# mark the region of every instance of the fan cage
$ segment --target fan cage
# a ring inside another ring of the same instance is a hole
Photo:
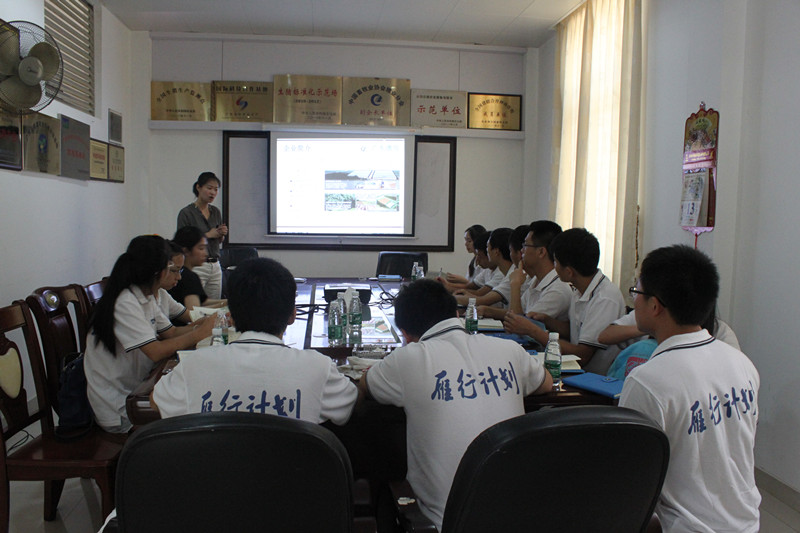
[[[36,112],[49,105],[58,93],[62,84],[63,74],[63,62],[60,49],[54,38],[43,28],[33,23],[25,21],[13,21],[5,23],[0,22],[0,26],[10,26],[18,34],[18,38],[11,31],[6,33],[6,39],[19,38],[20,50],[20,60],[28,55],[33,46],[41,42],[45,42],[51,45],[59,52],[59,64],[57,73],[48,80],[40,80],[39,84],[42,90],[42,95],[38,102],[29,108],[20,108],[10,104],[0,87],[0,107],[7,112],[15,114],[27,114]],[[0,75],[0,82],[10,77]]]

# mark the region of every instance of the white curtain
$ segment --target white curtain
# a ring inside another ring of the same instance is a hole
[[[640,178],[640,146],[645,145],[640,137],[643,99],[642,67],[643,47],[641,0],[589,0],[558,24],[553,167],[551,186],[551,218],[565,228],[585,227],[598,237],[601,251],[600,268],[621,287],[631,286],[635,276],[638,248],[638,194]]]

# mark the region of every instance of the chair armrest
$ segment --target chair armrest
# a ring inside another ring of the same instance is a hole
[[[390,483],[390,489],[396,512],[397,520],[398,524],[403,531],[417,533],[436,533],[437,530],[435,526],[421,511],[417,502],[416,496],[407,480]]]

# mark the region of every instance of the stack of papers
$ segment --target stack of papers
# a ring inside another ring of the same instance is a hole
[[[197,306],[190,310],[190,317],[192,321],[194,321],[205,316],[210,316],[214,315],[219,312],[228,313],[228,307],[216,308],[212,308]]]

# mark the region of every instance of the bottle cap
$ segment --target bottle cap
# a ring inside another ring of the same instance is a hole
[[[559,339],[559,333],[554,331],[550,331],[552,332],[549,332],[549,340],[553,340],[558,341]]]
[[[475,305],[476,301],[476,298],[469,298],[468,300],[468,304],[471,305]]]

